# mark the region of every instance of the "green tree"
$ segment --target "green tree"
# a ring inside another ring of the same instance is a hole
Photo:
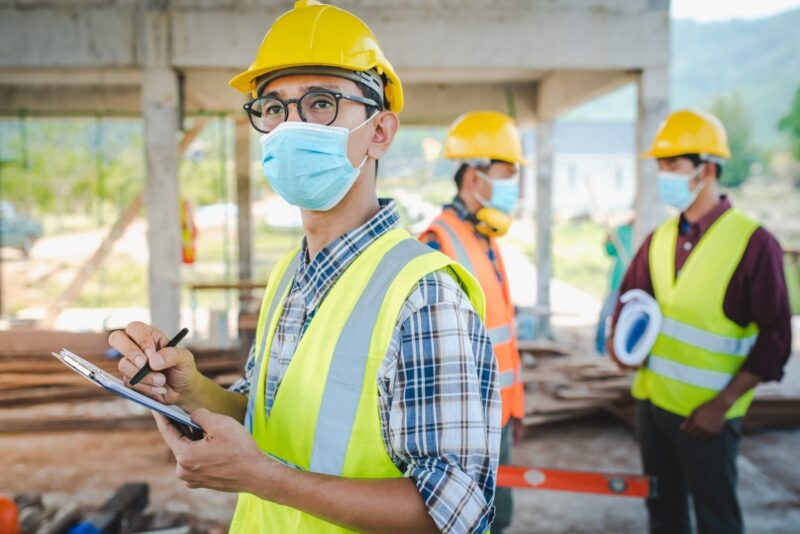
[[[738,187],[748,179],[752,165],[761,159],[757,151],[751,143],[751,122],[747,108],[738,93],[728,97],[717,97],[710,106],[710,112],[719,118],[725,127],[731,152],[731,157],[723,166],[724,170],[721,179],[721,184],[728,187]]]
[[[798,87],[790,110],[787,115],[780,119],[778,126],[779,130],[787,133],[790,139],[793,157],[800,162],[800,87]]]

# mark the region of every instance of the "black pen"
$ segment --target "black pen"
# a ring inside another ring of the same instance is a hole
[[[151,370],[149,361],[130,379],[130,386],[135,385],[141,381]],[[175,347],[188,334],[189,330],[187,328],[183,328],[162,348],[171,347]]]

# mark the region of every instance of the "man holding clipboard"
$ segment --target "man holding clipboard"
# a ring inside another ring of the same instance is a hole
[[[477,281],[456,262],[420,243],[400,227],[395,202],[376,196],[377,161],[393,143],[403,102],[402,85],[369,28],[356,16],[335,7],[304,0],[274,22],[249,69],[230,81],[233,87],[253,97],[245,106],[253,126],[262,134],[263,172],[274,191],[301,209],[305,234],[302,244],[277,263],[266,288],[256,338],[243,379],[226,391],[198,372],[190,351],[165,347],[168,338],[151,326],[136,322],[110,336],[109,342],[123,354],[119,367],[127,382],[147,363],[153,370],[133,388],[164,403],[181,406],[206,433],[204,440],[190,441],[156,413],[159,430],[177,459],[177,476],[190,487],[240,493],[231,532],[486,532],[492,522],[500,437],[500,405],[496,364],[483,322],[484,298]]]

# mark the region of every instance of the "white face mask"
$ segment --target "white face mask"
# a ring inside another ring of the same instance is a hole
[[[281,123],[275,130],[261,137],[263,156],[262,160],[263,172],[274,191],[291,204],[307,210],[326,211],[337,205],[352,187],[368,158],[367,154],[357,168],[353,166],[348,157],[348,146],[349,134],[367,124],[373,117],[369,118],[353,129],[293,121]]]
[[[691,188],[691,182],[697,177],[704,167],[705,162],[696,168],[694,172],[687,174],[664,171],[658,173],[658,190],[660,199],[666,204],[676,208],[681,211],[686,210],[694,201],[704,186],[705,182],[701,182],[693,191]]]

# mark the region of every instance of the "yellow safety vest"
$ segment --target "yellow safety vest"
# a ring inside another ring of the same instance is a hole
[[[751,236],[760,225],[736,209],[728,209],[707,231],[693,250],[677,277],[675,273],[675,257],[679,220],[672,219],[661,225],[653,235],[649,252],[650,273],[656,298],[663,316],[662,330],[657,338],[645,366],[636,373],[632,387],[632,395],[638,399],[647,399],[660,408],[684,417],[689,415],[699,406],[709,401],[724,389],[742,365],[756,341],[758,329],[755,323],[742,327],[725,316],[723,306],[729,283],[745,251]],[[727,418],[742,417],[752,401],[752,391],[740,397],[727,412]]]
[[[385,448],[381,428],[376,377],[380,365],[386,354],[403,304],[420,279],[432,272],[447,268],[459,282],[483,320],[485,307],[483,294],[477,282],[467,271],[444,255],[420,243],[403,229],[394,229],[381,236],[355,259],[329,291],[299,343],[277,393],[268,420],[265,409],[265,385],[271,344],[299,259],[298,248],[283,258],[271,273],[261,308],[256,336],[256,363],[245,423],[263,452],[297,469],[343,477],[373,479],[402,477],[403,473],[395,466]],[[240,494],[230,531],[236,533],[342,533],[350,531],[295,509],[265,501],[249,494]]]

